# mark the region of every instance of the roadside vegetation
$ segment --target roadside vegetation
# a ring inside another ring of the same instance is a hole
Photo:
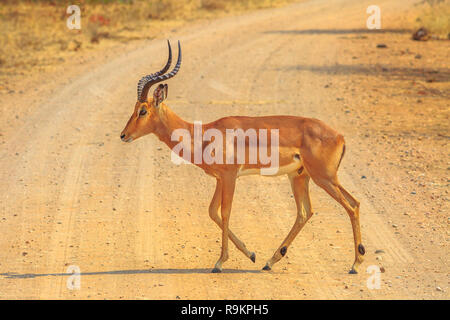
[[[284,5],[294,0],[132,0],[95,0],[73,1],[69,4],[78,5],[81,11],[81,30],[68,30],[66,22],[70,15],[66,12],[68,5],[68,1],[56,0],[39,1],[11,0],[0,0],[0,27],[2,31],[0,37],[0,90],[8,78],[18,75],[23,75],[30,71],[37,72],[45,70],[70,59],[74,55],[82,51],[95,50],[101,48],[107,48],[119,42],[123,43],[134,40],[154,38],[169,30],[173,30],[193,21],[204,19],[209,19],[230,14],[234,14],[256,9],[274,7]]]
[[[198,20],[215,18],[232,14],[237,14],[256,9],[277,7],[301,0],[74,0],[69,3],[79,6],[81,11],[81,30],[68,30],[66,22],[70,15],[66,11],[69,2],[61,0],[0,0],[0,81],[0,92],[8,90],[8,82],[13,81],[16,76],[25,76],[31,72],[37,73],[43,72],[63,63],[81,52],[85,54],[93,50],[107,49],[119,43],[126,43],[130,41],[160,37],[166,33]],[[428,39],[448,39],[450,31],[450,0],[424,0],[413,6],[408,14],[397,22],[407,29],[413,31],[423,27],[432,35]]]
[[[429,32],[437,38],[442,39],[450,39],[450,0],[425,0],[418,4],[418,7],[420,10],[415,22],[417,27],[422,27],[426,28]]]

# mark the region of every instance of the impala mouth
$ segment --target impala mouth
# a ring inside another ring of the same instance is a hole
[[[121,140],[124,142],[128,143],[133,141],[133,137],[130,137],[126,139],[126,135],[124,134],[122,135],[121,136]]]

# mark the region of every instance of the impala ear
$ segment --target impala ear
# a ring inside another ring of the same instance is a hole
[[[166,99],[168,95],[168,85],[166,84],[160,84],[155,90],[153,95],[155,106],[155,107],[159,107],[160,103]]]

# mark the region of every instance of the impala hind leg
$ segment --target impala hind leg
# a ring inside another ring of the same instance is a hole
[[[272,266],[282,258],[286,253],[289,246],[312,215],[311,204],[309,194],[309,182],[310,178],[306,173],[299,175],[290,175],[289,177],[297,208],[297,217],[295,222],[292,228],[287,236],[275,252],[270,260],[266,264],[263,270],[271,270]]]
[[[222,183],[218,178],[215,192],[213,198],[209,207],[209,214],[212,220],[223,230],[222,222],[218,214],[218,210],[221,204],[222,194]],[[255,262],[256,256],[254,252],[250,252],[246,247],[244,243],[236,236],[235,236],[231,230],[228,231],[229,238],[241,252],[243,252],[245,256]]]
[[[349,193],[340,185],[336,178],[330,181],[326,180],[318,180],[316,183],[321,187],[329,194],[339,203],[344,207],[348,214],[350,218],[352,226],[354,239],[355,259],[353,266],[349,273],[354,274],[358,272],[359,267],[363,261],[363,256],[365,253],[365,249],[361,241],[360,221],[359,217],[359,213],[360,203]]]
[[[232,202],[234,194],[236,179],[236,177],[229,177],[226,176],[221,179],[221,187],[222,191],[221,196],[221,206],[222,228],[222,244],[221,255],[214,268],[211,272],[216,273],[221,272],[223,263],[228,260],[228,238],[230,234],[229,231],[229,221],[231,210]]]

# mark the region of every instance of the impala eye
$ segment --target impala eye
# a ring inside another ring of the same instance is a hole
[[[143,115],[147,114],[146,108],[145,110],[144,108],[140,110],[142,111],[139,112],[139,116],[145,116]]]

